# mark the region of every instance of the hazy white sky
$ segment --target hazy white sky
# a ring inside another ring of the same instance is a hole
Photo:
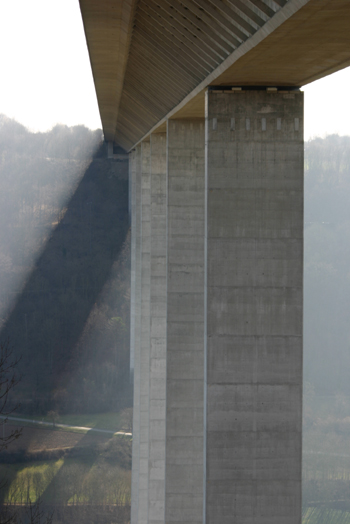
[[[80,12],[78,0],[0,0],[0,112],[17,120],[33,130],[48,130],[57,122],[69,125],[83,124],[93,129],[101,126]],[[350,67],[305,87],[305,139],[312,137],[335,133],[350,135]]]
[[[78,0],[0,0],[0,112],[16,119],[33,130],[47,130],[57,122],[69,125],[82,124],[94,129],[101,126]]]

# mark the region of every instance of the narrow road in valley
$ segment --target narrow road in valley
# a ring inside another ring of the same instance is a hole
[[[331,456],[344,457],[349,458],[350,456],[349,454],[345,454],[332,452],[327,452],[308,450],[303,450],[303,453],[304,455],[309,454],[318,455]]]
[[[9,416],[0,415],[0,419],[7,419],[8,421],[21,422],[25,422],[36,425],[47,426],[51,428],[60,428],[76,430],[99,432],[101,433],[113,435],[119,435],[132,436],[132,433],[121,431],[117,431],[95,428],[78,426],[49,422],[45,421],[41,421],[33,419]]]

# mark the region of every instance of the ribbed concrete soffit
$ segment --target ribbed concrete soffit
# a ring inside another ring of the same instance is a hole
[[[79,0],[90,59],[105,139],[113,141],[117,122],[118,112],[122,92],[132,33],[132,28],[137,0]]]
[[[240,46],[260,29],[286,4],[288,0],[138,0],[135,11],[131,40],[117,118],[115,141],[128,149],[142,137],[160,120],[203,81]]]
[[[300,86],[350,65],[350,0],[80,0],[81,9],[104,133],[107,140],[114,140],[127,150],[169,118],[204,116],[203,91],[209,85],[269,85]]]

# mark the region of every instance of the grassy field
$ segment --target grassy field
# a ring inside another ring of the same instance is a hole
[[[307,509],[303,515],[302,523],[305,524],[350,524],[350,512],[346,511],[337,510],[329,508],[317,508],[313,507]]]
[[[30,501],[34,503],[39,497],[47,504],[79,504],[83,503],[98,504],[117,504],[122,505],[130,503],[130,471],[126,471],[116,465],[104,463],[97,461],[93,463],[88,459],[72,459],[68,458],[55,461],[50,461],[0,466],[0,477],[8,479],[8,486],[2,498],[3,502],[13,504],[24,504]]]
[[[37,461],[32,463],[18,464],[4,464],[0,465],[0,478],[6,479],[7,485],[1,497],[2,502],[14,504],[23,504],[30,500],[33,504],[42,494],[63,465],[65,459],[60,459],[56,461]]]
[[[115,463],[110,463],[100,458],[95,459],[90,456],[75,458],[63,458],[51,461],[37,461],[30,463],[24,463],[0,465],[0,478],[7,479],[7,485],[1,494],[1,502],[12,504],[24,504],[33,503],[40,498],[46,504],[58,504],[62,505],[86,503],[91,504],[113,504],[124,505],[130,503],[130,479],[131,472],[122,468]]]
[[[350,408],[350,399],[343,397],[316,397],[306,393],[304,400],[303,453],[303,524],[350,524]]]
[[[130,504],[131,466],[131,440],[122,436],[113,436],[105,433],[89,432],[82,434],[70,431],[62,432],[51,428],[36,426],[25,426],[19,439],[13,442],[8,450],[2,451],[0,458],[0,480],[7,482],[0,490],[0,503],[13,505],[33,503],[40,498],[44,504],[65,507],[73,504],[112,505],[126,506]],[[80,419],[79,423],[94,425],[99,423],[106,425],[106,418],[92,416],[88,418]],[[6,431],[17,428],[8,424]],[[66,419],[64,423],[72,422]]]

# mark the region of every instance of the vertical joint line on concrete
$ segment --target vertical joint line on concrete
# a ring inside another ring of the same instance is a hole
[[[208,97],[210,96],[210,92],[206,89],[205,98],[205,163],[205,174],[204,197],[204,349],[204,384],[203,419],[203,524],[206,524],[206,482],[207,478],[206,465],[207,459],[206,455],[207,447],[207,241],[208,235],[207,224],[208,202],[208,138],[209,134]],[[231,130],[235,128],[235,119],[231,120]]]

